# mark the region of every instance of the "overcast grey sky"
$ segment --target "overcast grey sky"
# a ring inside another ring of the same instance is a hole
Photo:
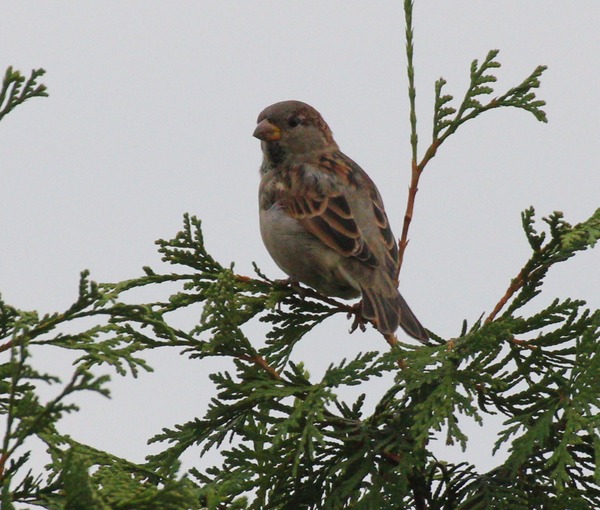
[[[5,118],[0,127],[0,291],[7,302],[22,309],[61,310],[75,299],[79,271],[88,267],[97,281],[115,281],[140,275],[142,265],[160,266],[153,240],[172,237],[180,228],[184,211],[202,218],[208,250],[225,265],[233,260],[239,273],[250,274],[253,260],[271,277],[283,277],[261,244],[256,202],[260,145],[251,135],[258,113],[268,104],[285,99],[300,99],[314,105],[329,123],[342,150],[368,171],[382,193],[395,233],[399,236],[409,180],[408,107],[406,85],[402,2],[315,1],[143,2],[13,2],[3,5],[0,20],[0,71],[11,65],[24,72],[43,66],[50,98],[32,100]],[[548,64],[539,96],[547,101],[548,125],[519,110],[496,110],[466,125],[442,147],[423,175],[402,276],[401,290],[424,325],[444,337],[458,335],[463,318],[472,323],[483,311],[490,311],[528,256],[528,246],[520,228],[520,211],[532,204],[540,216],[562,209],[570,222],[584,221],[600,204],[598,117],[600,98],[600,6],[599,2],[454,0],[450,2],[417,1],[414,15],[419,126],[422,154],[430,137],[434,80],[444,75],[448,92],[463,97],[471,59],[484,57],[489,49],[500,48],[497,91],[516,85],[539,64]],[[149,356],[156,373],[113,382],[113,399],[89,398],[79,414],[64,420],[64,430],[96,446],[139,461],[149,452],[144,442],[162,428],[203,415],[211,390],[207,373],[232,366],[228,361],[193,362],[170,351]],[[316,377],[332,361],[386,345],[374,331],[346,335],[348,323],[338,316],[306,337],[296,351]],[[600,251],[581,254],[550,273],[538,309],[556,297],[576,297],[600,308],[599,279]],[[490,429],[468,428],[474,447],[468,450],[468,459],[484,469],[493,465]],[[52,353],[37,361],[51,371],[68,373],[68,362]],[[439,454],[451,460],[459,454],[439,444]],[[262,330],[249,328],[248,335],[260,346]],[[198,465],[197,452],[190,452],[185,462]],[[371,395],[373,403],[380,395],[376,384]]]

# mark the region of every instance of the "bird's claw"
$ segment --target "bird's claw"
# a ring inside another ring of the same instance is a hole
[[[287,278],[283,279],[276,279],[272,281],[276,285],[284,287],[292,286],[292,284],[296,283],[295,281],[290,278]]]
[[[346,316],[349,318],[354,315],[354,319],[350,329],[349,333],[353,333],[358,327],[362,332],[366,332],[366,321],[362,315],[361,303],[359,302],[351,307],[351,309]]]

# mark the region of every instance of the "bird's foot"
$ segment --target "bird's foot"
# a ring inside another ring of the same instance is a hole
[[[283,289],[289,289],[293,290],[297,292],[301,292],[302,288],[300,286],[298,281],[291,278],[286,278],[284,279],[277,279],[272,282],[274,285]]]
[[[346,316],[349,318],[354,315],[354,319],[349,332],[352,333],[359,327],[362,332],[366,331],[366,320],[362,314],[362,305],[361,307],[362,302],[359,302],[351,307],[351,309]]]
[[[273,288],[280,292],[298,291],[299,287],[298,282],[289,278],[284,279],[276,279],[271,281]],[[280,311],[284,301],[280,300],[276,304],[276,308]]]

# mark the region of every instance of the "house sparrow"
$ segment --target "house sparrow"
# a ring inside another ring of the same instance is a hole
[[[259,114],[253,136],[261,140],[263,158],[259,191],[260,226],[263,242],[275,262],[292,280],[301,282],[328,296],[350,299],[362,296],[362,316],[372,321],[381,334],[393,334],[399,325],[412,337],[426,343],[429,336],[398,291],[396,279],[398,248],[386,215],[381,197],[374,183],[357,164],[340,151],[330,129],[319,113],[309,105],[298,101],[283,101],[269,106]]]

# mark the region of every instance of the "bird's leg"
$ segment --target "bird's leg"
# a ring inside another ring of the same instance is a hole
[[[327,296],[309,287],[302,286],[298,281],[291,278],[288,278],[283,280],[276,280],[272,283],[290,288],[298,294],[302,299],[313,298],[326,303],[334,307],[338,310],[343,312],[347,312],[347,317],[353,316],[355,317],[351,328],[350,333],[354,332],[359,326],[362,331],[366,331],[366,326],[365,325],[367,321],[362,317],[361,306],[360,301],[358,304],[350,306],[335,299]]]
[[[276,285],[284,287],[290,287],[295,288],[296,285],[297,287],[298,282],[288,277],[289,278],[281,279],[277,279],[272,282]]]
[[[355,316],[353,322],[349,332],[352,333],[359,327],[362,332],[366,331],[366,322],[367,322],[364,318],[362,314],[362,301],[352,305],[350,312],[348,312],[347,317],[350,318],[351,316]]]
[[[292,290],[298,292],[300,289],[298,282],[290,278],[286,278],[284,279],[277,279],[272,281],[273,287],[279,287],[283,290]],[[282,301],[279,301],[276,306],[279,311],[282,305]]]
[[[283,281],[283,284],[289,287],[303,299],[307,297],[314,297],[314,294],[318,294],[314,290],[307,287],[303,287],[298,280],[295,280],[291,278],[286,279],[288,280]]]

